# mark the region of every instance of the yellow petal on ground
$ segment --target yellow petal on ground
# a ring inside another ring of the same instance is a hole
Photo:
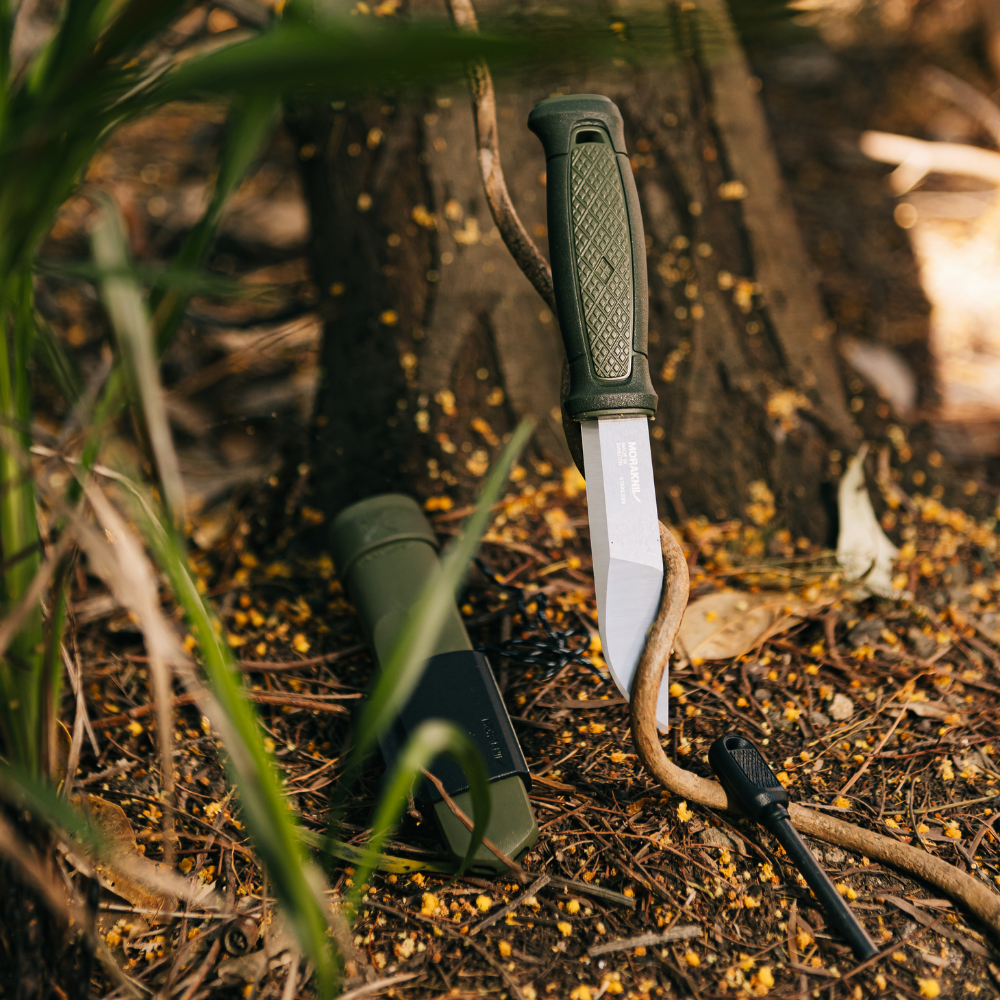
[[[303,633],[297,633],[293,639],[293,645],[296,650],[297,651],[304,654],[310,650],[311,645]]]
[[[939,982],[934,978],[922,979],[918,978],[917,981],[919,988],[920,995],[932,1000],[940,995],[941,990]]]

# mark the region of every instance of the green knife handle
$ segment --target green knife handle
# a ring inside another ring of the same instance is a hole
[[[648,294],[644,234],[634,178],[626,152],[622,118],[616,104],[601,95],[569,95],[542,100],[529,114],[528,125],[541,139],[546,156],[548,236],[558,316],[569,365],[570,390],[564,405],[575,420],[622,415],[654,414],[657,402],[649,372],[647,353]]]

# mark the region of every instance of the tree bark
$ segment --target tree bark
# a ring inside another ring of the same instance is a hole
[[[816,540],[828,541],[835,525],[828,452],[853,447],[855,432],[845,401],[829,324],[780,174],[753,79],[721,0],[704,0],[697,15],[670,4],[656,6],[682,51],[652,66],[609,68],[589,77],[497,83],[501,153],[509,190],[527,229],[545,249],[544,159],[525,123],[530,107],[554,90],[607,93],[621,108],[644,216],[650,267],[650,360],[660,401],[652,437],[661,513],[716,518],[743,517],[753,483],[764,483],[775,494],[776,523]],[[530,413],[538,422],[536,459],[569,461],[557,402],[563,355],[556,320],[514,265],[493,227],[479,180],[468,95],[456,87],[398,106],[315,113],[292,124],[311,155],[303,164],[313,221],[313,261],[328,313],[315,435],[318,502],[335,511],[357,487],[411,489],[427,462],[432,489],[473,487],[487,456],[518,417]],[[372,476],[364,426],[376,428],[384,458]],[[647,19],[650,5],[619,2],[615,16]],[[376,320],[387,308],[399,313],[396,327]],[[367,192],[374,200],[366,213],[356,207]],[[348,289],[338,298],[329,293],[336,280]],[[479,4],[486,29],[492,4]],[[373,149],[372,128],[383,136]]]

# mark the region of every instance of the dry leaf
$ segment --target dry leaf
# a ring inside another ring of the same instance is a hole
[[[134,830],[127,816],[120,806],[96,796],[87,796],[83,804],[94,825],[113,848],[111,853],[93,861],[94,868],[116,894],[139,908],[154,911],[174,911],[177,907],[177,897],[161,888],[165,878],[175,877],[169,867],[145,857],[138,849]],[[81,799],[74,799],[74,803],[81,804]]]
[[[884,597],[897,597],[902,596],[893,585],[892,578],[894,562],[899,551],[882,530],[874,511],[865,481],[864,462],[868,448],[864,444],[850,461],[838,488],[838,508],[840,527],[837,548],[837,561],[844,568],[846,580],[858,580],[869,593]]]
[[[733,590],[723,590],[698,599],[688,606],[678,635],[677,650],[689,660],[708,660],[731,659],[749,652],[765,640],[787,629],[801,620],[800,616],[816,606],[792,594],[784,593],[750,593]]]
[[[942,720],[958,715],[955,709],[942,702],[911,701],[906,704],[907,710],[922,718],[926,718]]]

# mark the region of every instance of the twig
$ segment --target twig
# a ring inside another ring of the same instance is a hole
[[[469,65],[467,72],[472,98],[479,167],[488,203],[495,223],[515,262],[532,284],[554,314],[557,310],[550,267],[527,232],[512,202],[501,166],[494,90],[490,71],[485,61],[477,60]],[[471,0],[447,0],[452,21],[459,30],[478,34],[476,14]]]
[[[959,944],[966,952],[983,957],[990,958],[990,952],[980,944],[946,927],[937,928],[936,933]],[[929,927],[937,923],[936,919],[928,915],[908,901],[894,895],[885,895],[885,900],[889,902],[924,926]]]
[[[76,708],[70,749],[67,760],[65,781],[63,795],[71,800],[85,732],[89,737],[96,755],[100,755],[95,735],[88,716],[82,681],[82,671],[77,660],[71,658],[64,644],[61,644],[61,653],[75,698]]]
[[[912,781],[908,790],[907,804],[907,808],[914,835],[921,848],[925,851],[929,853],[929,849],[926,845],[918,828],[919,825],[916,819],[913,808],[913,801],[914,787]]]
[[[263,661],[241,660],[236,663],[241,672],[265,672],[274,673],[290,671],[331,663],[363,651],[368,647],[362,643],[344,649],[314,657],[295,661]],[[145,656],[129,654],[125,658],[130,662],[147,663],[149,658]]]
[[[340,995],[339,1000],[355,1000],[381,990],[416,978],[421,973],[406,973],[370,982]]]
[[[256,703],[269,705],[286,706],[348,716],[349,710],[335,703],[314,700],[309,698],[268,692],[245,691],[245,696]],[[107,728],[121,725],[149,714],[155,707],[151,704],[141,705],[119,714],[98,719],[93,722],[94,728]],[[191,693],[187,693],[171,698],[171,708],[198,703],[199,697]]]
[[[331,663],[366,650],[367,646],[363,643],[341,650],[310,658],[296,661],[260,661],[240,660],[238,665],[242,672],[283,672]]]
[[[902,706],[893,723],[872,752],[865,760],[861,766],[839,791],[838,795],[843,795],[856,783],[879,753],[893,733],[908,710],[908,702]]]
[[[550,885],[557,888],[562,888],[632,910],[636,907],[635,897],[628,897],[623,894],[603,887],[591,885],[584,882],[552,876],[550,880]]]
[[[98,908],[103,911],[117,912],[140,915],[152,915],[164,918],[186,918],[190,920],[206,921],[215,920],[225,921],[233,919],[232,913],[207,911],[203,912],[154,910],[154,909],[138,907],[124,904],[100,903]]]
[[[72,530],[64,530],[52,550],[50,557],[39,566],[20,600],[0,624],[0,656],[4,653],[15,637],[19,634],[28,618],[35,610],[46,591],[58,565],[75,540]]]
[[[620,951],[629,951],[637,947],[644,947],[686,941],[703,935],[702,928],[694,925],[677,926],[661,933],[651,933],[631,938],[607,942],[595,945],[588,949],[587,953],[591,958],[605,954]]]
[[[179,1000],[190,1000],[199,988],[214,964],[221,947],[221,942],[217,939],[213,943],[208,952],[204,960],[198,968],[184,993]]]
[[[296,986],[298,979],[299,965],[301,956],[297,951],[293,950],[290,957],[289,968],[283,991],[281,995],[281,1000],[294,1000]]]
[[[469,818],[453,800],[446,791],[441,781],[434,775],[426,769],[422,769],[422,773],[434,786],[454,816],[472,833],[474,826],[473,822]],[[526,874],[519,864],[502,852],[499,847],[488,838],[483,835],[482,844],[489,850],[523,883],[527,881]]]
[[[542,888],[551,882],[551,876],[543,875],[529,886],[527,890],[514,900],[501,908],[470,929],[469,933],[470,937],[491,926],[515,910],[527,899],[532,897]]]
[[[994,813],[993,816],[984,822],[971,843],[969,850],[970,855],[975,856],[975,852],[982,840],[986,832],[991,829],[993,824],[1000,815],[1000,813]]]
[[[838,618],[837,612],[834,608],[830,608],[824,617],[823,621],[824,627],[824,633],[830,657],[835,660],[841,669],[850,672],[850,668],[845,664],[836,647],[835,625]]]

